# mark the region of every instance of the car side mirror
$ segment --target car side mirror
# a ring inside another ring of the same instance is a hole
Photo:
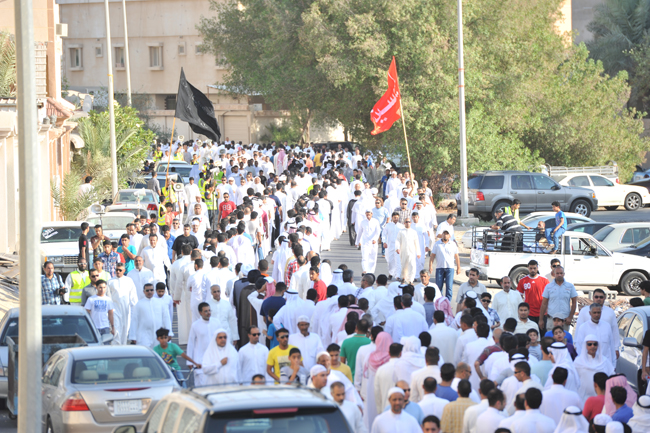
[[[109,333],[110,334],[103,334],[102,337],[102,343],[106,345],[112,342],[114,337],[113,336],[113,335]]]
[[[624,346],[629,347],[639,348],[640,346],[637,341],[636,338],[630,337],[626,337],[625,339],[624,337],[623,344]]]
[[[122,426],[118,427],[113,430],[113,433],[137,433],[136,427],[134,426],[129,426],[131,425],[127,426]]]
[[[558,190],[562,188],[559,185],[555,184],[556,185],[552,186],[551,190],[557,191]]]

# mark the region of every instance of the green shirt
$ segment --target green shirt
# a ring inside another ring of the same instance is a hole
[[[645,306],[650,305],[650,297],[645,297],[643,301]]]
[[[341,347],[340,356],[346,358],[346,364],[350,367],[353,378],[354,378],[356,362],[356,356],[358,351],[360,347],[370,344],[372,341],[363,334],[355,334],[354,336],[346,339],[342,342]]]
[[[182,355],[184,352],[179,346],[173,343],[169,342],[167,347],[164,349],[159,345],[155,346],[153,349],[163,360],[172,370],[180,370],[180,367],[176,360],[176,357]]]

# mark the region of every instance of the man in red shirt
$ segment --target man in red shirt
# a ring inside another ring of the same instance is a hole
[[[236,209],[236,204],[232,201],[229,200],[229,193],[223,193],[223,202],[219,206],[218,211],[219,209],[218,222],[225,218]]]
[[[309,271],[309,276],[310,280],[314,282],[313,288],[317,291],[318,296],[316,302],[319,302],[323,300],[327,299],[327,288],[324,282],[320,279],[319,274],[319,267],[312,266]]]
[[[541,304],[542,304],[542,296],[545,286],[550,282],[544,277],[538,274],[538,262],[532,259],[528,264],[529,275],[528,275],[520,280],[517,286],[517,291],[523,294],[524,298],[524,302],[528,303],[530,307],[529,319],[539,324],[540,330],[545,329],[545,321],[539,317]]]
[[[590,422],[596,415],[601,413],[604,405],[606,388],[606,382],[608,378],[607,374],[602,372],[594,373],[594,389],[597,395],[589,397],[585,402],[583,410],[583,414],[588,421]]]

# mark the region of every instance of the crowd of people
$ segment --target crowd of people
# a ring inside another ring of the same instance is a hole
[[[592,305],[579,311],[573,334],[569,332],[577,311],[577,292],[558,259],[553,257],[551,274],[540,276],[538,262],[528,263],[529,274],[514,285],[507,276],[500,281],[501,289],[492,295],[479,280],[476,268],[469,271],[469,281],[454,289],[454,273],[460,273],[459,250],[454,237],[455,214],[438,224],[432,192],[427,186],[374,161],[371,155],[323,147],[291,148],[285,145],[246,146],[228,141],[224,144],[186,143],[158,147],[153,155],[162,163],[180,157],[193,164],[193,176],[183,190],[191,200],[183,202],[170,183],[160,192],[166,211],[129,224],[120,240],[109,240],[96,225],[94,238],[87,239],[89,224],[81,223],[79,268],[63,282],[46,263],[43,279],[43,303],[58,304],[61,290],[69,290],[68,303],[84,306],[101,334],[113,334],[113,344],[137,344],[151,347],[175,371],[181,370],[176,358],[182,356],[192,368],[196,386],[240,383],[245,385],[296,384],[312,388],[337,404],[355,433],[423,432],[465,433],[650,432],[650,396],[638,395],[615,369],[619,344],[618,324],[603,290],[594,290]],[[347,231],[350,247],[359,249],[362,274],[357,286],[352,268],[322,257]],[[388,273],[376,275],[377,258],[387,261]],[[171,342],[174,309],[178,320],[177,344]],[[88,272],[89,245],[95,258]],[[642,343],[650,348],[650,335]]]

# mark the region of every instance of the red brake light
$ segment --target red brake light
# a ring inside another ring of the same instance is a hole
[[[147,210],[157,211],[158,210],[156,205],[154,204],[150,204],[147,206]]]
[[[257,415],[274,414],[292,413],[296,413],[298,410],[298,408],[275,408],[271,409],[257,409],[253,410],[253,413]]]
[[[619,184],[620,184],[620,181],[618,177],[616,179],[616,183]]]
[[[485,199],[484,194],[482,192],[478,191],[476,194],[476,201],[484,201]]]
[[[487,255],[484,255],[484,265],[489,265],[489,255],[485,254]]]
[[[65,412],[70,411],[90,411],[84,399],[79,393],[75,393],[66,400],[61,407],[61,410]]]

